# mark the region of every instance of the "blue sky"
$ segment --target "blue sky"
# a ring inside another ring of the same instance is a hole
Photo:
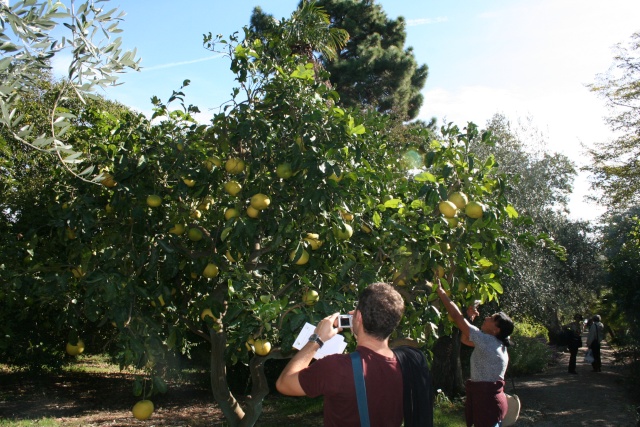
[[[425,99],[419,118],[451,121],[463,127],[469,120],[483,126],[494,113],[502,113],[515,122],[530,119],[546,141],[548,150],[566,154],[580,166],[587,161],[581,145],[607,140],[611,135],[603,120],[607,113],[603,102],[584,86],[595,81],[596,74],[605,72],[612,62],[614,44],[628,41],[632,33],[640,31],[640,0],[464,0],[447,1],[421,0],[378,0],[390,18],[404,17],[407,21],[407,46],[413,47],[418,63],[426,63],[431,71],[423,92]],[[227,36],[248,24],[252,9],[257,5],[277,18],[288,17],[297,5],[298,0],[238,0],[234,2],[211,0],[169,1],[124,0],[110,2],[128,13],[122,27],[125,48],[137,47],[144,68],[142,72],[125,74],[120,80],[125,85],[107,90],[107,96],[144,112],[151,111],[149,99],[155,94],[165,101],[184,79],[191,79],[191,86],[186,90],[187,102],[199,106],[206,116],[228,98],[234,83],[227,59],[202,49],[202,35],[209,32]],[[583,196],[589,192],[586,175],[580,174],[575,184],[575,192],[570,205],[573,218],[593,220],[601,211],[600,207],[584,203]]]

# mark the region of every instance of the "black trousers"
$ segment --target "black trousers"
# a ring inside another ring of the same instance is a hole
[[[592,342],[590,349],[591,348],[593,353],[594,361],[592,364],[593,370],[597,372],[600,372],[602,363],[601,362],[601,354],[600,349],[601,351],[600,343],[598,342]]]
[[[569,347],[570,355],[568,370],[568,372],[573,373],[577,372],[576,371],[576,362],[578,350],[578,347]]]

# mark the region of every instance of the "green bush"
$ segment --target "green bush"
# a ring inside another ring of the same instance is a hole
[[[539,325],[525,322],[517,322],[514,332],[511,338],[513,345],[508,348],[509,358],[508,375],[513,376],[528,375],[544,371],[551,360],[553,352],[551,348],[547,345],[547,334],[545,329]]]
[[[538,323],[528,321],[519,321],[515,323],[515,327],[513,336],[519,336],[535,338],[542,338],[548,341],[548,332],[546,328],[542,325]]]

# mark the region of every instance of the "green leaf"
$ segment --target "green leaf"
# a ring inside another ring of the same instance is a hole
[[[503,288],[501,284],[497,282],[493,281],[494,282],[489,282],[489,285],[499,293],[502,294],[503,292]]]
[[[382,219],[379,213],[378,212],[374,212],[373,217],[373,222],[376,228],[379,228],[381,224]]]
[[[350,133],[353,134],[359,135],[360,134],[364,134],[366,131],[365,127],[361,124],[351,129],[350,128]]]
[[[308,69],[304,66],[303,65],[299,65],[297,69],[291,73],[290,77],[297,78],[303,80],[314,80],[315,78],[315,74],[313,70],[312,69]]]
[[[166,393],[167,389],[167,385],[163,379],[161,377],[157,376],[153,376],[153,385],[155,389],[157,389],[158,392],[163,394]]]
[[[224,241],[225,241],[228,236],[231,232],[232,231],[232,227],[228,227],[224,229],[221,234],[221,240]]]
[[[514,207],[510,205],[508,205],[505,210],[509,217],[510,218],[518,218],[519,214],[518,213]]]
[[[397,208],[400,206],[402,206],[402,200],[400,199],[393,199],[386,201],[384,204],[385,207],[390,208]]]
[[[435,183],[437,181],[436,177],[432,174],[428,172],[424,172],[419,174],[414,177],[415,181],[420,182],[431,182]]]
[[[487,268],[493,265],[493,263],[486,258],[483,258],[479,260],[478,263],[481,267],[483,267]]]

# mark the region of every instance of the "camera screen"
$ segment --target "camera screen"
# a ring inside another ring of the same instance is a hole
[[[340,324],[340,327],[344,328],[348,328],[351,327],[351,316],[345,316],[340,316],[339,320]]]

